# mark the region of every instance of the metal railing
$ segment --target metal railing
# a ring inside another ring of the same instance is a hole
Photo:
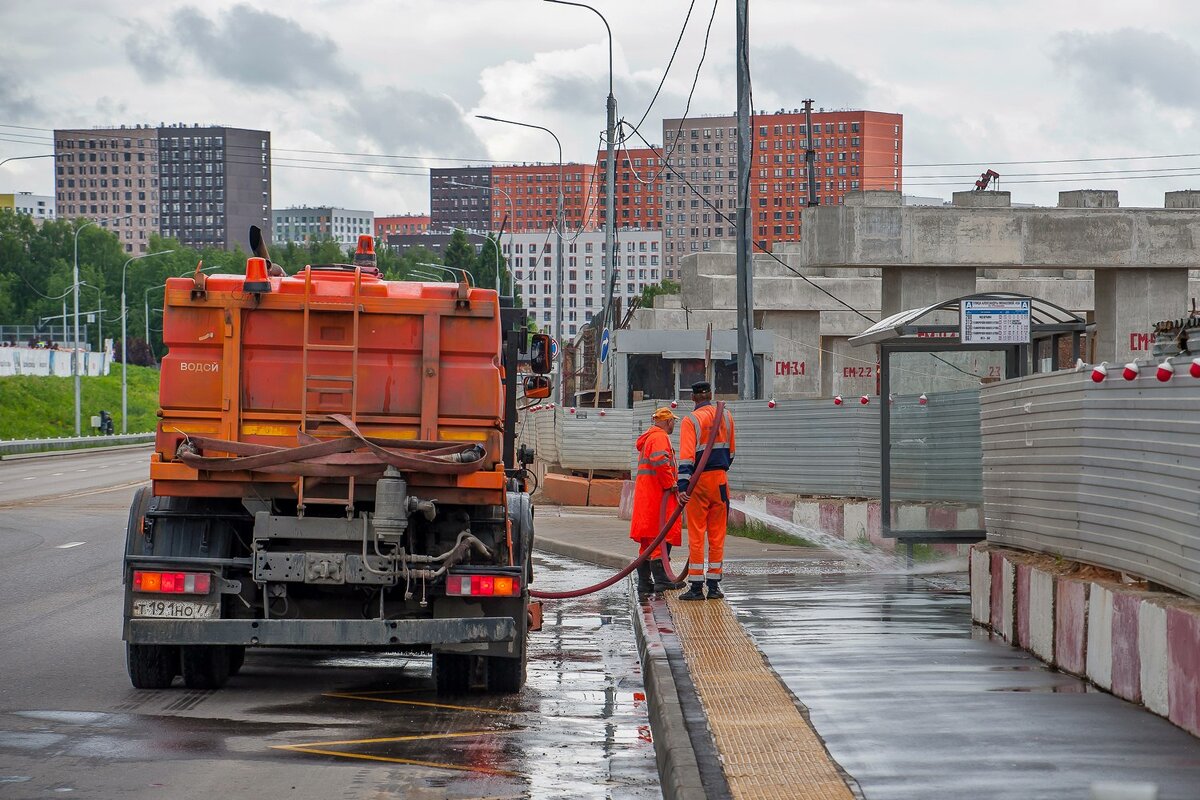
[[[154,433],[103,435],[16,440],[0,440],[0,456],[74,449],[83,449],[152,443],[155,437]]]

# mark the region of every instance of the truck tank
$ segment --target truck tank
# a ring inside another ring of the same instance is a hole
[[[250,258],[246,275],[202,275],[168,280],[165,291],[159,418],[148,486],[138,492],[130,512],[125,559],[125,637],[130,680],[139,688],[166,688],[179,676],[189,688],[216,688],[238,671],[247,647],[281,647],[432,650],[438,691],[518,691],[524,683],[526,638],[530,623],[532,513],[518,465],[503,461],[510,444],[519,331],[503,332],[497,292],[467,284],[384,281],[371,264],[310,266],[293,276],[268,275],[268,259]]]

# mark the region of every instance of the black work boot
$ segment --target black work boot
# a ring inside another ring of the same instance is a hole
[[[655,592],[661,593],[669,589],[680,589],[684,587],[686,582],[682,580],[671,582],[667,575],[662,559],[655,559],[650,562],[651,571],[653,578]]]
[[[694,581],[690,583],[689,590],[678,596],[678,599],[684,601],[692,601],[705,599],[702,582]]]
[[[652,581],[652,573],[650,564],[647,560],[637,566],[637,594],[639,602],[646,602],[654,592],[655,588]]]
[[[707,595],[708,599],[723,599],[725,595],[721,589],[719,580],[707,579]]]

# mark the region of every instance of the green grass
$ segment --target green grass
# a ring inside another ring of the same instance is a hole
[[[74,384],[72,378],[29,376],[0,377],[0,439],[42,438],[74,435]],[[129,433],[153,432],[157,421],[159,374],[158,369],[129,365],[128,370],[128,387]],[[103,409],[113,415],[115,433],[121,433],[121,365],[114,364],[109,376],[81,378],[81,410],[82,434],[88,435],[94,432],[90,425],[90,417]]]
[[[733,536],[741,538],[746,538],[765,543],[797,546],[802,547],[816,547],[819,546],[803,538],[776,531],[757,521],[750,520],[744,525],[734,525],[730,524],[727,528],[727,536]]]

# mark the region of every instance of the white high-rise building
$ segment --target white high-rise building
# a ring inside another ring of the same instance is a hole
[[[279,243],[295,242],[300,244],[331,238],[344,247],[356,246],[359,235],[374,235],[374,213],[370,211],[345,209],[333,207],[295,207],[272,210],[272,233],[273,239]]]
[[[556,277],[557,239],[553,232],[504,234],[501,247],[530,318],[542,331],[554,335],[558,332],[555,302],[559,289]],[[605,294],[603,257],[605,246],[605,232],[584,230],[571,232],[563,237],[564,260],[563,273],[563,334],[569,341],[603,308]],[[622,299],[621,308],[628,308],[628,298],[640,295],[645,286],[659,283],[663,280],[662,230],[621,229],[616,232],[617,274],[614,296]]]

